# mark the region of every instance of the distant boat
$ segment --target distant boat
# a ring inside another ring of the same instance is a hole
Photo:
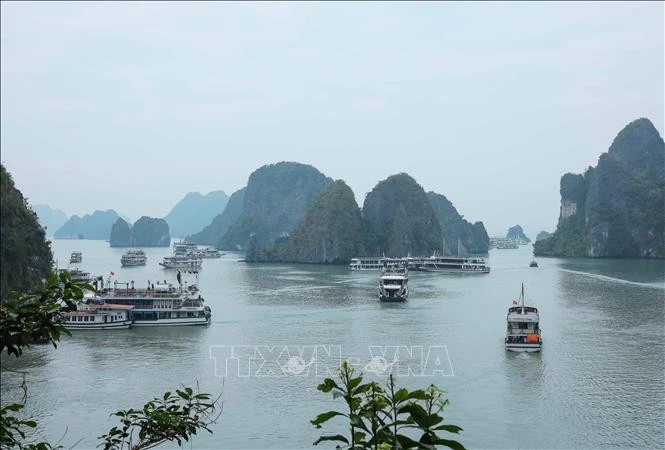
[[[508,309],[507,318],[507,329],[505,341],[505,348],[510,351],[517,352],[540,352],[542,345],[541,330],[539,326],[539,316],[538,309],[534,307],[524,305],[524,283],[522,287],[519,301],[513,301],[513,305]]]
[[[82,262],[82,252],[78,251],[74,251],[71,253],[70,260],[70,264],[77,264]]]
[[[147,258],[143,250],[139,249],[130,249],[123,254],[121,258],[121,266],[126,267],[146,265]]]
[[[536,267],[536,268],[538,267],[538,263],[534,260],[533,259],[529,265],[529,267]]]

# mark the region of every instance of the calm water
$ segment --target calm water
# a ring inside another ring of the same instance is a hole
[[[95,448],[98,436],[117,423],[108,414],[118,409],[141,406],[149,399],[181,385],[199,384],[203,391],[222,395],[223,412],[212,434],[195,438],[193,448],[308,448],[322,432],[342,432],[341,422],[316,431],[308,422],[319,413],[343,406],[315,389],[341,356],[363,369],[382,351],[386,362],[398,361],[398,383],[414,388],[434,383],[448,392],[447,421],[465,428],[458,439],[469,448],[663,448],[665,440],[665,261],[539,259],[540,268],[529,268],[531,246],[513,250],[495,250],[490,254],[491,275],[461,276],[411,273],[409,301],[404,304],[386,305],[376,302],[378,272],[350,273],[346,268],[299,265],[249,265],[236,261],[243,255],[230,253],[218,260],[205,260],[200,277],[201,290],[214,315],[210,327],[169,327],[75,333],[56,348],[37,345],[18,360],[3,356],[3,366],[28,371],[28,408],[39,421],[42,436],[67,447]],[[53,242],[54,253],[64,267],[72,250],[83,251],[82,268],[95,274],[115,273],[119,281],[175,281],[175,272],[161,269],[158,263],[171,249],[147,249],[148,266],[120,269],[121,249],[110,249],[105,241],[58,241]],[[528,302],[540,308],[545,349],[539,354],[508,354],[503,347],[506,309],[517,296],[524,281]],[[4,371],[2,378],[3,403],[18,395],[18,378]],[[386,379],[378,372],[366,372],[371,379]],[[238,360],[226,360],[232,348]]]

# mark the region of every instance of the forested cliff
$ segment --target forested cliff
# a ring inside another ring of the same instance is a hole
[[[15,186],[11,174],[5,169],[4,165],[0,165],[0,243],[0,299],[4,299],[12,291],[23,293],[30,291],[51,273],[53,261],[50,242],[46,240],[45,231],[39,223],[36,214],[29,206],[22,194]]]
[[[642,118],[631,123],[621,130],[606,153],[601,154],[596,167],[589,167],[583,175],[566,173],[561,179],[560,187],[561,199],[560,216],[556,232],[547,239],[536,242],[534,249],[535,255],[646,258],[665,258],[665,143],[649,119]]]

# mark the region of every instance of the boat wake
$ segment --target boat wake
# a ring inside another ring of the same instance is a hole
[[[561,271],[578,275],[580,275],[599,280],[618,283],[627,285],[643,287],[662,290],[665,290],[665,283],[654,282],[652,283],[647,283],[631,281],[613,277],[592,273],[559,268]]]

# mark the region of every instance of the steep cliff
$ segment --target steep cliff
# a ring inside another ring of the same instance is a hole
[[[131,230],[132,240],[132,245],[138,247],[166,247],[170,246],[170,238],[169,227],[167,222],[163,219],[144,216],[135,222]]]
[[[132,246],[131,226],[122,218],[118,218],[111,229],[111,233],[109,239],[109,243],[110,247],[128,247]]]
[[[190,192],[179,202],[178,202],[164,219],[169,225],[170,234],[177,237],[183,237],[200,231],[210,223],[214,217],[222,213],[226,207],[229,197],[222,191],[214,191],[205,195],[195,192]]]
[[[254,235],[254,241],[259,247],[272,244],[289,236],[296,223],[304,217],[315,198],[321,190],[333,181],[311,166],[293,162],[281,162],[260,167],[250,175],[245,193],[242,212],[218,243],[218,248],[234,250],[247,247],[250,235]]]
[[[246,189],[245,187],[233,193],[229,199],[222,213],[214,217],[211,223],[197,233],[187,237],[188,241],[201,245],[211,245],[219,247],[219,243],[230,227],[240,216],[243,210],[244,197]]]
[[[297,224],[286,243],[278,254],[279,259],[287,262],[347,264],[351,258],[364,253],[363,241],[366,232],[360,211],[352,191],[342,180],[338,180],[323,189],[315,199],[310,209],[304,218]]]
[[[523,230],[520,225],[515,225],[509,229],[507,233],[506,238],[514,240],[519,242],[526,243],[531,242],[529,238],[525,235]]]
[[[52,254],[49,241],[46,240],[45,231],[39,223],[36,215],[29,206],[22,194],[15,186],[11,175],[4,166],[0,165],[0,261],[0,300],[5,299],[10,292],[17,292],[21,294],[31,291],[40,284],[41,280],[48,277],[52,268]]]
[[[665,143],[651,122],[643,118],[631,123],[621,130],[606,153],[602,153],[595,168],[590,167],[583,175],[566,174],[562,177],[560,186],[561,198],[560,216],[556,232],[548,239],[537,242],[534,247],[536,255],[578,256],[599,257],[665,258]]]
[[[113,226],[109,240],[110,247],[166,247],[170,246],[170,238],[169,227],[167,223],[164,219],[154,218],[143,216],[131,226],[120,217]]]
[[[379,183],[365,198],[362,213],[370,234],[367,245],[369,254],[380,255],[384,254],[389,257],[402,257],[410,254],[414,256],[421,255],[430,255],[435,251],[442,252],[442,239],[441,226],[435,214],[429,199],[422,187],[408,174],[401,173],[389,177]]]
[[[443,195],[428,191],[427,195],[432,206],[434,212],[441,226],[441,233],[445,243],[443,253],[448,255],[467,254],[486,254],[489,249],[489,237],[482,222],[476,222],[472,224],[464,219],[458,212],[451,202]]]

